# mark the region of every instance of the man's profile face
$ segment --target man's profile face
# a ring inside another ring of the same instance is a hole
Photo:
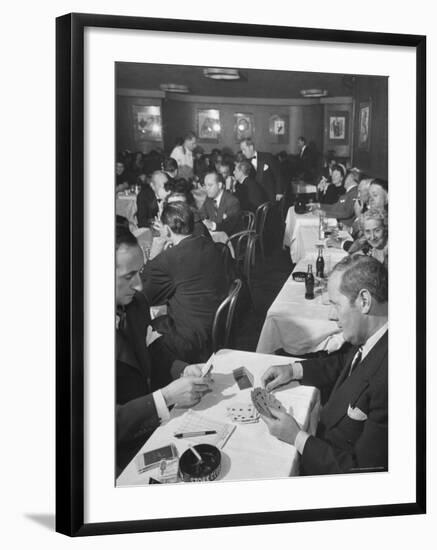
[[[359,295],[353,304],[351,304],[349,298],[340,292],[340,288],[343,272],[334,272],[330,277],[328,281],[328,291],[330,302],[332,306],[329,319],[336,320],[338,327],[343,331],[344,339],[354,345],[361,345],[363,342],[363,324],[365,317],[361,312],[358,305],[360,299]]]
[[[116,165],[116,173],[117,175],[121,175],[124,171],[124,164],[120,162],[117,162]]]
[[[116,304],[120,306],[125,306],[131,302],[136,291],[139,292],[142,290],[142,282],[140,276],[140,271],[144,263],[144,258],[143,253],[140,247],[136,245],[132,246],[121,245],[116,252]]]
[[[207,174],[204,181],[205,183],[205,189],[208,197],[212,199],[216,198],[220,192],[221,188],[221,184],[218,180],[216,175],[214,174]]]
[[[302,149],[303,145],[304,147],[304,142],[302,140],[298,139],[297,142],[299,148]]]
[[[241,150],[243,154],[247,159],[251,159],[253,157],[254,153],[254,148],[253,144],[247,144],[247,142],[243,141],[242,141],[240,145],[241,146]]]
[[[234,172],[234,176],[237,181],[241,183],[243,181],[244,177],[244,175],[239,165],[237,164],[235,167]]]

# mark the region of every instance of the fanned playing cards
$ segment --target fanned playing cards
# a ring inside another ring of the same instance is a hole
[[[282,404],[274,395],[263,388],[259,387],[252,389],[251,395],[252,401],[257,411],[262,415],[266,416],[270,418],[275,418],[271,412],[270,409],[286,412]]]

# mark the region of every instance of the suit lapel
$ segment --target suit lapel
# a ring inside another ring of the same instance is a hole
[[[343,370],[322,413],[323,422],[326,428],[331,428],[347,414],[348,406],[354,406],[357,401],[370,384],[370,380],[382,364],[387,352],[388,333],[386,332],[363,360],[354,370],[352,374],[348,377],[351,362],[356,351],[352,352],[352,355]]]

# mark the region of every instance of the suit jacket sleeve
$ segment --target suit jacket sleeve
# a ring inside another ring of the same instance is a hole
[[[217,223],[216,230],[219,231],[223,231],[229,236],[236,231],[240,220],[240,204],[237,198],[233,196],[230,196],[227,203],[225,208],[226,218],[219,223]]]
[[[388,394],[387,375],[386,370],[373,381],[375,388],[371,395],[367,420],[366,420],[361,434],[354,444],[350,443],[347,448],[339,448],[325,440],[312,436],[306,441],[302,456],[302,464],[305,471],[312,474],[324,474],[345,473],[386,470],[388,462]],[[353,423],[361,422],[348,417],[347,421],[351,424],[351,429],[354,429]]]
[[[153,394],[148,394],[116,406],[116,423],[117,443],[123,443],[137,438],[148,433],[156,428],[160,422],[154,401]]]
[[[265,202],[263,191],[262,189],[255,180],[249,180],[247,188],[248,196],[248,202],[252,210],[255,211],[261,204]]]
[[[323,205],[323,209],[325,210],[327,216],[330,217],[340,219],[348,219],[354,217],[354,203],[353,199],[356,197],[356,193],[349,192],[342,196],[341,196],[337,202],[333,204]]]
[[[146,264],[142,275],[143,289],[143,293],[147,299],[150,305],[157,305],[162,304],[174,293],[174,283],[171,274],[166,251],[164,251],[155,258]]]
[[[279,162],[273,155],[269,155],[268,162],[271,171],[272,171],[275,184],[275,188],[276,194],[284,194],[285,184],[282,180],[282,175]]]
[[[341,372],[347,363],[350,362],[356,350],[346,345],[344,349],[327,357],[323,357],[318,359],[311,359],[302,362],[303,370],[303,376],[300,382],[302,385],[314,386],[321,390],[326,390],[330,393],[334,386]]]

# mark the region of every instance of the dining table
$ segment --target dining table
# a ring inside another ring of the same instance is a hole
[[[307,253],[313,251],[316,244],[320,244],[319,233],[319,226],[320,218],[318,209],[313,209],[309,204],[307,213],[297,213],[294,206],[289,208],[286,217],[285,228],[283,242],[283,247],[289,247],[291,259],[293,263],[297,263],[304,258]],[[337,220],[334,218],[326,218],[326,226],[333,228],[337,226]]]
[[[116,195],[115,208],[116,214],[121,216],[127,219],[132,227],[137,227],[137,220],[136,216],[137,210],[137,197],[136,193],[128,191],[124,191],[126,192],[121,192]]]
[[[246,480],[281,478],[299,475],[299,455],[295,447],[272,436],[262,418],[250,423],[238,423],[231,419],[228,412],[230,408],[251,403],[251,394],[252,388],[240,389],[233,375],[233,370],[243,366],[252,374],[254,387],[260,387],[262,376],[269,366],[289,363],[289,358],[223,348],[210,358],[209,363],[213,365],[211,389],[193,409],[172,408],[169,420],[163,423],[157,428],[116,480],[116,487],[139,486],[149,484],[150,478],[157,479],[160,469],[141,471],[138,466],[144,453],[155,450],[171,444],[175,446],[179,457],[192,445],[216,442],[218,436],[213,434],[180,438],[174,437],[190,419],[202,417],[202,423],[227,426],[226,433],[230,435],[220,440],[221,464],[220,474],[215,481]],[[320,402],[319,390],[314,387],[301,385],[294,381],[272,392],[288,413],[292,414],[303,429],[314,435],[316,431],[319,416]]]
[[[340,348],[344,341],[342,333],[333,317],[333,312],[331,308],[327,291],[327,279],[316,279],[315,299],[305,299],[305,282],[299,282],[293,278],[293,273],[306,273],[310,264],[315,275],[315,265],[318,252],[314,250],[306,254],[295,267],[268,310],[260,335],[256,349],[257,353],[273,353],[279,350],[283,350],[292,356],[299,356],[320,351],[332,352]],[[347,253],[340,249],[322,248],[325,264],[325,274],[329,273],[337,262],[341,260]]]

